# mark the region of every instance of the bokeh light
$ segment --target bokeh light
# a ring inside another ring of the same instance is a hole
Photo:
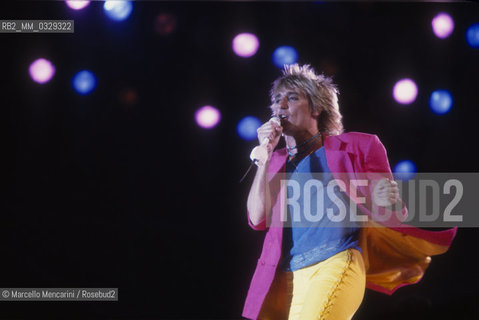
[[[417,97],[418,91],[416,84],[413,80],[407,78],[405,79],[400,80],[394,85],[393,92],[393,96],[395,100],[399,103],[404,104],[409,104],[415,101],[416,97]]]
[[[51,80],[55,73],[55,68],[52,63],[48,60],[41,58],[39,58],[30,64],[29,69],[29,73],[32,79],[36,82],[42,84],[47,82]]]
[[[279,46],[273,53],[273,62],[277,67],[282,68],[283,68],[285,64],[292,64],[298,61],[298,54],[295,48],[294,48],[290,46]]]
[[[241,33],[234,37],[232,45],[233,50],[238,56],[246,58],[250,57],[256,54],[259,47],[259,41],[257,37],[253,34],[249,33]]]
[[[453,31],[454,29],[454,22],[452,18],[449,14],[445,13],[439,13],[433,18],[431,23],[434,34],[439,38],[443,39],[449,37]]]
[[[109,1],[105,1],[104,5],[103,7],[106,14],[110,19],[117,21],[121,21],[127,19],[130,15],[132,11],[133,7],[131,1],[116,1],[113,0]]]
[[[90,93],[95,89],[97,82],[96,76],[90,71],[86,70],[82,70],[75,74],[72,80],[72,85],[75,91],[80,94],[82,95],[86,95]]]
[[[196,111],[195,115],[195,119],[198,125],[203,128],[208,129],[210,129],[214,127],[219,123],[221,116],[219,110],[211,106],[207,105],[200,108]]]
[[[246,116],[239,121],[237,125],[236,130],[239,136],[243,139],[248,141],[253,140],[257,138],[257,129],[262,125],[261,121],[257,118],[252,116]]]
[[[410,160],[402,160],[395,165],[393,170],[395,179],[406,181],[412,179],[415,175],[417,170],[414,162]]]
[[[127,87],[122,89],[121,89],[119,93],[118,94],[118,99],[121,105],[125,106],[126,107],[131,107],[135,105],[137,103],[138,99],[138,95],[136,90],[132,88]]]
[[[88,0],[65,0],[66,4],[72,9],[76,10],[80,10],[84,8],[89,5],[90,1]]]
[[[451,108],[453,104],[453,98],[451,93],[447,90],[440,89],[442,90],[437,90],[432,93],[429,100],[429,104],[432,111],[437,114],[444,114],[450,111]]]
[[[475,48],[479,48],[479,23],[475,23],[468,28],[466,32],[466,39],[470,47]]]
[[[165,36],[170,34],[175,30],[176,26],[176,18],[173,14],[167,13],[161,13],[156,16],[154,23],[154,28],[156,32],[160,35]]]

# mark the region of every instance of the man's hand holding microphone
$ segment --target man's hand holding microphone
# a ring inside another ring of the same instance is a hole
[[[251,153],[250,158],[258,167],[253,183],[248,196],[247,206],[249,214],[249,218],[252,225],[259,225],[260,222],[265,219],[267,214],[271,213],[271,195],[268,180],[268,163],[271,158],[273,151],[277,145],[283,131],[279,117],[272,117],[269,121],[265,123],[257,129],[258,138],[260,145],[254,148]]]
[[[269,121],[265,123],[257,129],[259,143],[261,144],[253,149],[250,155],[251,160],[258,166],[262,166],[271,159],[272,153],[277,145],[281,136],[283,129],[281,125],[280,118],[274,115]]]

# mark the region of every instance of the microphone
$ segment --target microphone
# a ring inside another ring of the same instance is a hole
[[[267,146],[270,142],[270,138],[264,138],[260,145],[255,147],[252,151],[250,155],[250,159],[258,166],[263,166],[266,161],[268,157],[268,153]],[[269,122],[273,122],[279,126],[281,125],[280,118],[276,116],[273,116],[269,121]]]

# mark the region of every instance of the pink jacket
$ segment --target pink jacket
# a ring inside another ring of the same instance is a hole
[[[361,228],[360,237],[360,244],[366,268],[366,279],[368,288],[387,294],[391,294],[396,290],[404,285],[416,283],[421,279],[427,267],[431,260],[430,256],[440,254],[447,251],[456,233],[457,228],[450,229],[443,231],[428,231],[400,224],[407,216],[407,209],[404,204],[402,210],[391,215],[391,219],[378,224],[370,220]],[[269,223],[264,220],[256,226],[251,223],[248,216],[249,225],[256,230],[268,230],[265,237],[262,253],[253,276],[243,310],[243,316],[250,319],[257,319],[263,303],[275,276],[276,269],[281,257],[282,239],[282,225],[278,223],[282,208],[281,203],[279,178],[284,170],[287,157],[287,149],[281,149],[274,152],[269,167],[273,208]],[[324,144],[328,166],[336,179],[347,181],[351,179],[364,179],[365,173],[370,180],[382,177],[393,178],[391,173],[386,151],[377,136],[355,132],[351,132],[335,136],[325,136]],[[358,187],[359,191],[366,199],[366,203],[362,204],[353,199],[363,212],[371,216],[372,210],[377,210],[381,213],[388,209],[380,207],[374,207],[371,203],[371,187]],[[349,185],[343,190],[349,195]]]

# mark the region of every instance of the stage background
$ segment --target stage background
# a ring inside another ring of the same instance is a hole
[[[131,17],[119,23],[106,18],[99,1],[80,11],[73,11],[61,2],[7,2],[0,3],[1,19],[75,19],[74,34],[1,34],[1,75],[2,180],[6,183],[0,225],[0,287],[119,287],[119,302],[2,302],[0,314],[1,319],[49,317],[168,319],[240,319],[242,306],[265,234],[249,229],[245,214],[247,194],[253,175],[238,183],[249,164],[249,152],[256,142],[241,140],[236,131],[237,121],[250,114],[265,121],[270,117],[268,90],[280,71],[270,60],[274,49],[283,44],[296,47],[300,63],[308,63],[333,78],[341,90],[340,105],[346,130],[377,134],[386,146],[391,166],[404,159],[413,159],[419,172],[477,172],[477,137],[479,50],[468,47],[465,37],[467,26],[479,22],[479,6],[473,3],[183,2],[135,2]],[[460,229],[449,253],[434,258],[422,282],[401,289],[391,297],[368,290],[355,319],[474,319],[478,317],[477,229]],[[231,49],[232,38],[240,32],[255,32],[261,43],[256,55],[248,59],[237,57]],[[406,107],[395,102],[391,94],[395,81],[405,77],[414,78],[420,89],[416,101]],[[44,86],[33,82],[28,73],[28,64],[40,57],[48,58],[57,66],[54,78]],[[428,105],[429,94],[440,87],[452,91],[455,106],[445,116],[432,113]],[[90,95],[80,96],[71,88],[72,75],[83,68],[94,71],[99,83]],[[433,36],[429,21],[440,11],[446,11],[456,20],[453,34],[445,40]],[[213,105],[221,111],[221,123],[207,131],[196,125],[193,113],[203,105]],[[154,31],[155,16],[166,11],[177,18],[173,33],[163,36]],[[132,92],[133,98],[125,99],[125,92]]]

